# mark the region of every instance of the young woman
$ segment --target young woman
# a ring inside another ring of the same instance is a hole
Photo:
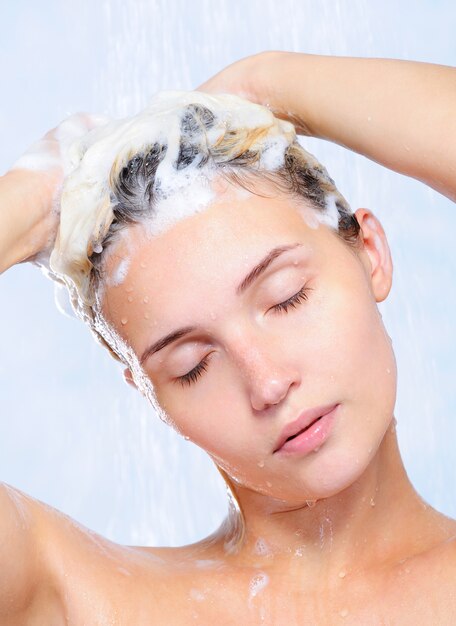
[[[456,125],[453,114],[456,102],[456,70],[448,67],[395,60],[338,58],[274,52],[250,57],[232,65],[199,89],[211,93],[233,92],[271,109],[281,121],[264,109],[230,97],[175,94],[132,122],[110,123],[79,115],[52,132],[0,180],[0,271],[27,260],[38,263],[68,286],[74,308],[104,345],[127,366],[124,377],[148,396],[174,428],[209,452],[235,496],[227,519],[213,535],[193,545],[176,548],[125,547],[108,541],[47,506],[4,484],[0,492],[0,622],[7,624],[414,624],[451,624],[455,622],[456,523],[431,508],[415,493],[402,464],[395,431],[396,366],[391,343],[376,305],[391,291],[392,265],[386,237],[379,220],[366,208],[353,214],[323,167],[295,143],[290,120],[304,133],[338,142],[398,171],[420,179],[451,198],[456,198]],[[82,140],[68,151],[65,143],[78,134]],[[67,176],[60,196],[63,169]]]

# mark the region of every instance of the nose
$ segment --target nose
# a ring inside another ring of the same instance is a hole
[[[299,372],[292,364],[288,363],[283,349],[274,349],[272,345],[253,345],[251,341],[245,342],[238,343],[235,349],[236,355],[236,367],[247,382],[251,405],[256,411],[261,411],[273,405],[279,404],[287,395],[291,387],[299,384],[300,380]]]

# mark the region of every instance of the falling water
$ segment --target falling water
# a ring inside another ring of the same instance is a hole
[[[155,91],[163,89],[192,89],[233,60],[266,49],[280,49],[322,54],[391,57],[456,64],[453,49],[452,2],[440,2],[437,13],[432,2],[396,2],[284,0],[278,5],[276,1],[199,0],[189,3],[182,0],[108,0],[104,3],[45,0],[27,7],[27,20],[21,3],[10,3],[2,22],[6,91],[0,109],[1,140],[0,165],[3,170],[38,136],[72,111],[89,110],[117,116],[129,114],[144,106]],[[162,424],[142,397],[122,382],[120,366],[95,344],[81,322],[63,317],[54,307],[52,286],[33,266],[19,266],[0,277],[1,406],[0,425],[0,478],[63,510],[90,527],[117,541],[173,545],[191,542],[213,531],[226,513],[225,486],[204,453]],[[456,335],[449,316],[455,306],[453,229],[456,225],[455,205],[416,181],[402,177],[332,144],[305,138],[302,143],[324,163],[353,208],[368,206],[381,219],[389,238],[395,265],[394,286],[388,301],[379,305],[398,358],[399,386],[396,412],[400,444],[410,477],[427,501],[456,517],[456,497],[452,482],[453,442],[456,438],[455,353]],[[349,612],[341,606],[341,617]]]

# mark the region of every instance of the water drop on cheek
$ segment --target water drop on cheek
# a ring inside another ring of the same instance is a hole
[[[264,460],[262,460],[258,462],[257,465],[258,467],[263,468],[265,464]]]
[[[130,294],[130,296],[128,296],[127,300],[129,301],[127,302],[131,302],[129,303],[133,302],[133,298]]]
[[[147,313],[145,313],[144,316],[145,319],[149,319],[149,314]]]
[[[147,266],[147,264],[143,261],[140,262],[140,267],[142,268],[146,268]]]
[[[126,286],[126,291],[127,293],[131,293],[133,291],[133,287],[132,286],[128,286],[127,288]]]
[[[121,320],[121,324],[123,325],[127,324],[128,320],[127,318],[122,318]]]
[[[147,296],[146,295],[143,299],[143,303],[147,304],[149,301],[149,297]]]

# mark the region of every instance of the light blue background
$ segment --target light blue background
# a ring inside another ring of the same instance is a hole
[[[68,114],[82,109],[122,116],[140,109],[157,89],[191,89],[234,60],[265,49],[280,49],[322,54],[401,58],[456,65],[456,9],[453,1],[398,2],[283,0],[277,3],[270,0],[136,0],[96,2],[84,0],[1,3],[0,18],[2,34],[2,97],[0,101],[0,171],[5,171],[27,146]],[[211,532],[223,518],[226,506],[223,482],[203,452],[180,438],[160,422],[142,398],[122,382],[121,368],[97,345],[81,322],[61,316],[54,305],[52,284],[33,266],[17,266],[0,277],[0,479],[58,508],[93,529],[119,542],[175,545],[193,541]],[[303,143],[321,159],[354,209],[363,206],[372,209],[384,224],[395,261],[394,287],[381,311],[394,344],[399,368],[399,386],[396,412],[401,449],[408,472],[420,493],[434,506],[456,517],[456,490],[453,483],[456,446],[455,282],[456,258],[455,244],[456,205],[418,182],[389,171],[339,147],[309,138]]]

